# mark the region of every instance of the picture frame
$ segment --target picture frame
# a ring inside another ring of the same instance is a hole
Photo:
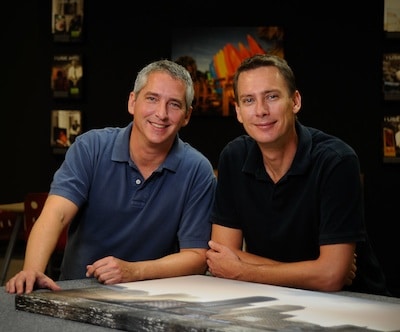
[[[400,38],[400,0],[384,0],[384,14],[383,21],[384,25],[383,29],[385,32],[387,38]]]
[[[56,42],[68,43],[71,42],[81,42],[83,37],[84,4],[84,0],[52,0],[52,8],[51,12],[52,16],[51,22],[53,41]]]
[[[234,106],[232,81],[235,70],[245,58],[255,54],[271,53],[284,57],[284,29],[279,26],[250,26],[244,27],[225,26],[221,27],[207,27],[173,28],[172,36],[171,59],[187,68],[191,74],[194,82],[195,92],[195,98],[193,104],[193,115],[208,115],[229,116],[235,114]]]
[[[84,71],[82,55],[80,54],[54,54],[51,69],[51,89],[53,98],[58,99],[82,99],[83,95],[83,89]]]
[[[384,116],[383,120],[382,129],[383,156],[384,163],[400,163],[400,114],[396,115],[388,115]]]
[[[384,100],[400,100],[400,52],[384,52],[382,60],[382,68],[383,88]]]
[[[50,145],[54,154],[65,154],[66,150],[73,144],[77,136],[79,136],[82,132],[82,114],[81,110],[75,110],[57,109],[51,111]]]

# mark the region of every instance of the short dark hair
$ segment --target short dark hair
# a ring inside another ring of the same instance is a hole
[[[237,85],[240,74],[246,71],[259,68],[264,67],[272,66],[277,68],[284,79],[286,83],[288,89],[289,95],[293,95],[297,89],[295,78],[295,76],[291,68],[288,64],[286,60],[281,57],[276,55],[266,54],[257,54],[242,61],[242,62],[236,71],[233,80],[233,87],[235,99],[237,103],[239,102],[238,97]]]

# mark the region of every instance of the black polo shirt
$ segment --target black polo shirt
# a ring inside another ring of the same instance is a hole
[[[354,242],[363,243],[362,248],[370,249],[363,219],[363,198],[358,157],[353,149],[343,141],[314,128],[304,126],[297,122],[296,129],[299,138],[297,151],[291,167],[282,179],[276,184],[272,181],[265,169],[259,147],[253,139],[246,135],[241,136],[228,143],[221,153],[218,168],[218,181],[214,208],[212,214],[212,222],[217,224],[242,230],[248,251],[257,255],[285,262],[291,262],[316,259],[319,255],[319,245]],[[362,272],[358,266],[357,276]],[[359,256],[358,261],[365,258]],[[375,293],[381,292],[370,290]]]

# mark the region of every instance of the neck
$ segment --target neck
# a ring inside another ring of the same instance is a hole
[[[134,131],[132,131],[130,139],[130,156],[138,168],[144,178],[146,179],[163,163],[167,156],[172,144],[167,145],[163,144],[153,144],[134,134]]]
[[[292,164],[294,158],[297,150],[298,142],[298,138],[296,132],[293,137],[285,142],[279,146],[270,147],[266,146],[260,146],[263,158],[264,166],[271,179],[276,183],[286,174]]]

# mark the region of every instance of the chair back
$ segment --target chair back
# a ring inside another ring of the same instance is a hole
[[[8,211],[2,210],[0,208],[0,240],[3,241],[8,241],[11,237],[11,236],[17,216],[15,212]]]
[[[25,224],[24,230],[25,240],[27,240],[29,236],[31,230],[34,224],[38,218],[44,206],[46,200],[48,196],[48,192],[31,192],[26,195],[24,202],[25,212]],[[59,238],[55,251],[63,251],[65,247],[67,239],[67,231],[65,228]]]

